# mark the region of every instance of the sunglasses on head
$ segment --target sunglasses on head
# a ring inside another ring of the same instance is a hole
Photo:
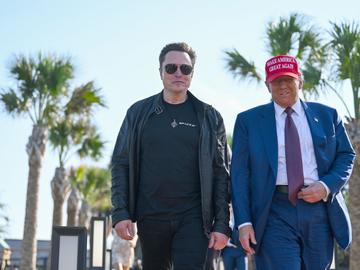
[[[165,68],[166,73],[170,74],[174,74],[177,70],[179,66],[181,73],[184,75],[188,75],[192,73],[193,67],[189,65],[185,64],[178,65],[176,64],[167,64],[166,63]]]

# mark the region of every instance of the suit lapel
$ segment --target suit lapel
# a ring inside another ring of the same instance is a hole
[[[263,139],[267,155],[272,169],[276,180],[277,175],[278,159],[278,147],[276,127],[275,113],[274,104],[271,102],[265,106],[261,116],[260,125],[261,134]]]
[[[303,107],[305,112],[310,129],[313,141],[314,147],[314,148],[323,147],[326,143],[326,137],[322,127],[321,119],[305,102],[301,101]]]
[[[326,145],[326,138],[322,125],[321,119],[311,108],[308,104],[302,101],[301,102],[305,112],[311,133],[312,137],[315,155],[319,174],[322,170],[321,165],[323,164],[321,156],[322,156],[322,152],[321,149],[323,149]]]

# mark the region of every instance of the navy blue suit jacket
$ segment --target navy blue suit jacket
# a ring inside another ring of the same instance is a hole
[[[253,108],[238,115],[234,130],[231,168],[232,200],[236,227],[245,222],[252,222],[257,240],[256,251],[260,246],[276,184],[278,160],[278,147],[274,104],[271,103]],[[340,191],[349,179],[352,169],[355,154],[345,130],[342,122],[335,109],[326,106],[318,103],[302,102],[311,132],[314,148],[319,178],[329,187],[330,193],[327,204],[330,225],[335,238],[342,248],[347,248],[351,242],[351,226],[347,209],[345,205]]]

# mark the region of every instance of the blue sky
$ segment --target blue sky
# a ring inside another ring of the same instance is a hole
[[[0,11],[0,89],[13,84],[8,69],[15,54],[33,55],[39,52],[49,52],[71,57],[76,67],[74,85],[94,80],[101,89],[107,103],[107,109],[101,109],[95,114],[94,119],[107,143],[103,159],[97,163],[100,167],[108,164],[116,136],[127,108],[138,99],[144,98],[160,91],[162,87],[158,72],[158,54],[165,44],[177,41],[186,41],[196,50],[198,58],[191,90],[195,95],[217,108],[223,115],[228,133],[232,132],[235,116],[241,111],[269,101],[269,95],[263,84],[241,83],[226,71],[224,50],[235,48],[249,59],[253,60],[261,70],[268,56],[265,43],[265,28],[267,23],[294,12],[305,14],[317,25],[325,30],[329,28],[329,21],[337,21],[358,19],[359,2],[354,0],[344,0],[330,3],[324,0],[280,1],[207,1],[203,0],[163,1],[136,1],[114,0],[100,1],[86,0],[39,1],[12,0],[2,1]],[[7,237],[22,239],[28,167],[25,146],[31,131],[31,121],[26,118],[11,118],[0,108],[1,131],[0,136],[0,202],[6,204],[6,211],[10,219]],[[47,147],[41,175],[38,220],[38,239],[50,239],[52,212],[52,203],[50,185],[57,163],[55,155],[50,147]],[[346,113],[339,101],[330,94],[320,96],[320,101],[337,108],[342,115]],[[351,105],[351,90],[346,82],[341,88],[345,100]],[[71,160],[69,164],[80,164],[79,160]]]

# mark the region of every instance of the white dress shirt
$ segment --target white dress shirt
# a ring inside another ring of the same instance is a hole
[[[304,181],[304,185],[309,185],[319,180],[317,166],[312,138],[311,133],[305,113],[299,98],[298,101],[291,107],[294,111],[291,116],[294,122],[298,132],[299,136],[303,169]],[[277,172],[276,185],[288,185],[286,165],[285,148],[285,121],[286,117],[285,108],[280,107],[276,102],[274,102],[275,112],[276,126],[278,145],[278,168]]]

